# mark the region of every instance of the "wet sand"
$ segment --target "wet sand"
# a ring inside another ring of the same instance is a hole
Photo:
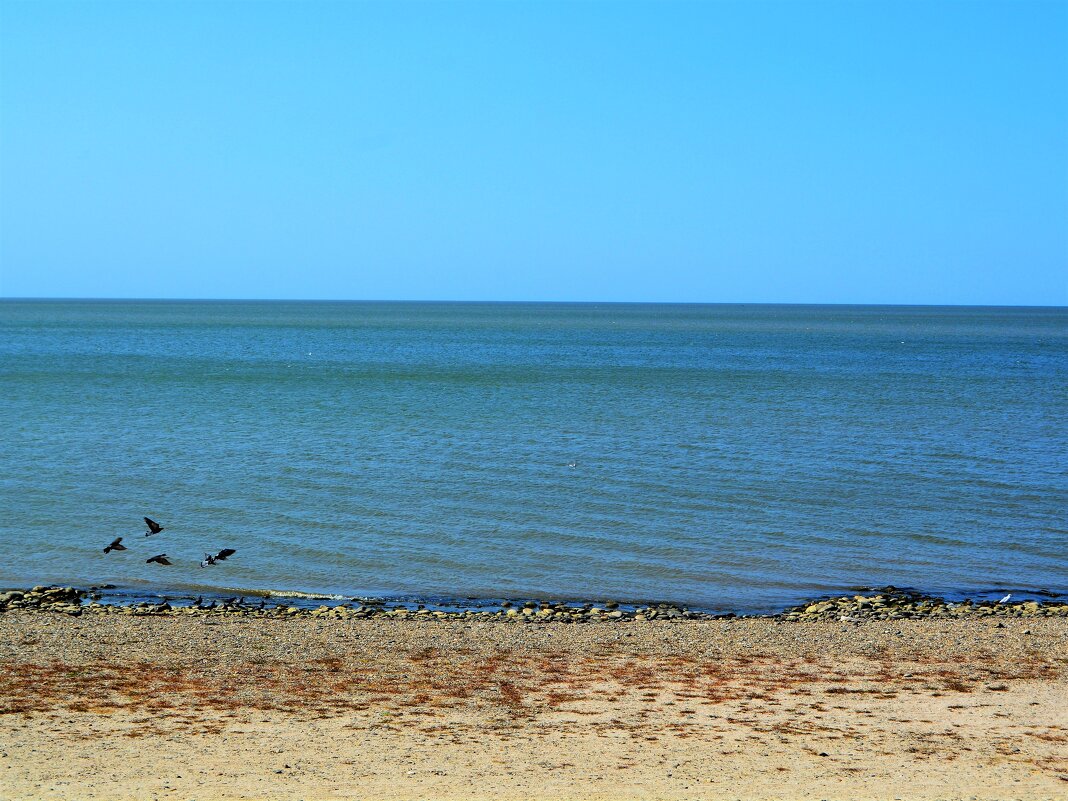
[[[1065,618],[796,622],[767,619],[570,624],[520,624],[497,621],[80,615],[13,609],[0,616],[0,796],[7,799],[638,799],[1068,799],[1068,622]]]

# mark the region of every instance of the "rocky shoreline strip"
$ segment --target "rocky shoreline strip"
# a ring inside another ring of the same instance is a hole
[[[944,599],[889,587],[870,595],[841,596],[810,601],[774,614],[749,615],[719,614],[689,610],[673,604],[657,604],[622,610],[617,603],[573,605],[540,601],[504,602],[499,609],[430,610],[423,607],[389,606],[380,602],[366,601],[308,608],[280,603],[269,605],[265,599],[253,604],[240,599],[189,605],[173,605],[169,602],[121,604],[101,603],[98,592],[70,587],[35,586],[31,589],[0,592],[0,613],[21,608],[69,615],[188,616],[213,616],[279,619],[298,618],[327,619],[383,619],[496,620],[519,623],[637,623],[653,620],[683,621],[746,618],[789,622],[927,619],[1068,617],[1068,602],[1023,600],[1014,602],[972,601],[949,602]]]

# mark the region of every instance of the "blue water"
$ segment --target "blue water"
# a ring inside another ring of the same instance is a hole
[[[0,585],[109,583],[145,591],[267,589],[387,596],[657,600],[713,609],[756,610],[851,587],[892,584],[961,595],[1002,589],[1068,592],[1068,309],[696,305],[23,301],[0,301],[0,544]],[[204,551],[236,547],[235,557],[207,570],[197,565]],[[167,530],[146,540],[141,516],[157,518]],[[129,550],[104,556],[102,547],[121,534]],[[162,551],[176,563],[170,568],[144,563]]]

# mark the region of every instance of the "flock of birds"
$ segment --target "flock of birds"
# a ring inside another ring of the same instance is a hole
[[[230,548],[224,548],[215,554],[205,553],[200,565],[202,569],[225,560],[234,554],[237,550]],[[148,529],[143,536],[148,537],[164,531],[164,527],[148,517],[143,517]],[[115,551],[127,550],[126,546],[122,544],[123,537],[116,538],[102,550],[106,554]],[[161,553],[146,559],[146,563],[164,565],[170,565],[174,564],[167,557],[166,553]]]

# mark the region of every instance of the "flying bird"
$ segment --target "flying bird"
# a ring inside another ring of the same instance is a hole
[[[157,563],[161,565],[172,565],[172,562],[168,560],[165,553],[163,553],[152,557],[146,560],[146,563]]]
[[[149,530],[145,532],[145,536],[149,536],[160,533],[164,528],[148,517],[144,517],[144,521],[149,528]]]
[[[226,559],[236,553],[236,549],[226,548],[214,555],[207,553],[204,554],[204,559],[201,563],[202,568],[215,564]]]
[[[123,545],[121,544],[123,537],[117,537],[107,546],[102,550],[106,554],[114,550],[119,551],[128,549]]]

